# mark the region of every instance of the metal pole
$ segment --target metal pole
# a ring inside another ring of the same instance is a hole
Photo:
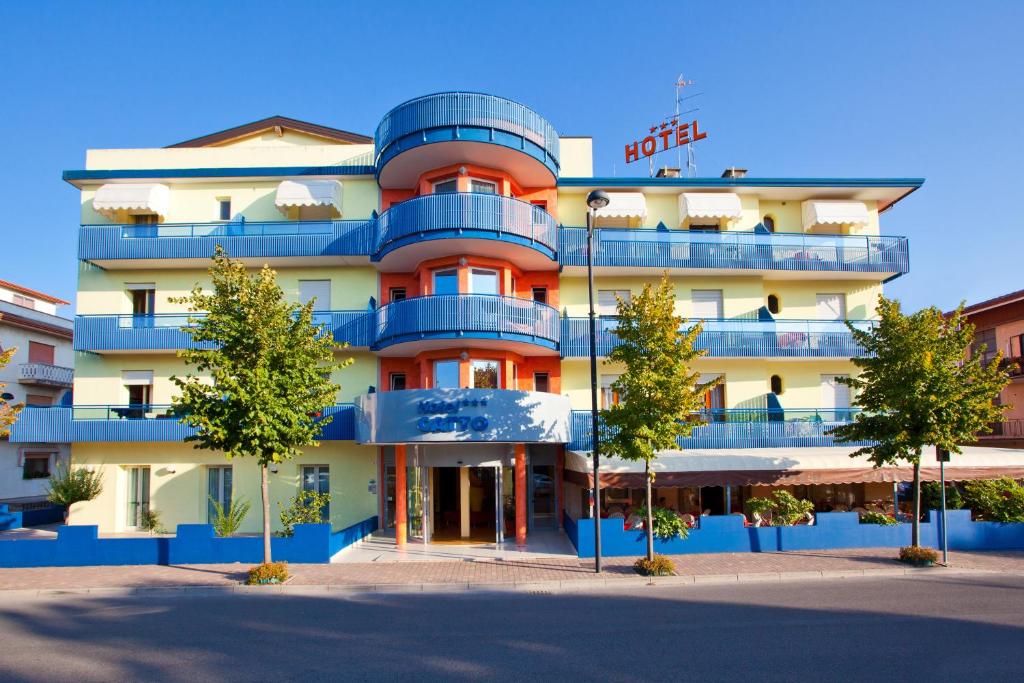
[[[599,452],[597,354],[596,346],[597,340],[593,267],[594,234],[593,225],[593,209],[588,207],[587,220],[587,256],[589,303],[590,368],[591,372],[591,406],[593,467],[594,529],[595,559],[595,571],[600,574],[602,570],[601,554]]]
[[[946,488],[944,472],[945,458],[940,458],[940,479],[941,501],[941,517],[942,535],[941,539],[943,559],[943,565],[948,565],[948,546],[947,539],[946,506]]]

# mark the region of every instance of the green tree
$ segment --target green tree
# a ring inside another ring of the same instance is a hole
[[[98,471],[92,471],[85,467],[72,468],[70,463],[62,463],[56,468],[47,485],[47,499],[53,504],[65,507],[64,518],[65,524],[70,521],[71,507],[76,503],[90,501],[99,496],[103,489],[102,474]]]
[[[11,404],[0,396],[0,438],[9,436],[10,432],[10,427],[17,419],[18,413],[22,410],[23,404]],[[13,347],[5,350],[0,350],[0,369],[6,367],[17,350]],[[0,389],[4,388],[6,384],[0,382]]]
[[[301,449],[318,446],[316,438],[331,418],[319,416],[324,408],[334,403],[339,387],[329,379],[332,372],[351,363],[351,359],[339,361],[334,353],[342,347],[335,343],[330,331],[312,324],[313,300],[302,306],[287,301],[276,281],[276,273],[266,265],[256,274],[250,274],[243,263],[231,259],[218,245],[210,269],[213,291],[204,291],[198,284],[189,295],[171,300],[186,305],[191,313],[206,313],[201,317],[190,318],[190,327],[186,328],[195,344],[213,344],[211,349],[188,349],[177,353],[196,373],[171,378],[181,392],[173,401],[182,422],[196,428],[196,434],[185,438],[197,448],[221,451],[228,457],[255,457],[260,468],[263,517],[264,563],[271,562],[270,506],[268,486],[268,467],[301,454]]]
[[[699,411],[704,408],[704,393],[721,380],[700,384],[699,374],[691,371],[690,364],[707,351],[694,349],[694,343],[701,331],[700,323],[689,326],[684,318],[675,314],[675,294],[673,286],[666,273],[656,289],[647,283],[639,295],[629,300],[618,299],[618,325],[615,331],[619,342],[606,360],[606,364],[623,364],[626,370],[612,383],[612,389],[622,398],[618,404],[602,411],[601,442],[604,454],[645,463],[647,560],[654,560],[654,533],[652,495],[654,475],[650,467],[660,451],[677,448],[677,439],[689,435],[694,427],[700,424]]]
[[[853,422],[831,430],[840,442],[869,441],[874,444],[857,449],[853,455],[867,455],[876,467],[901,462],[912,463],[914,471],[913,494],[912,546],[920,544],[921,458],[926,446],[934,446],[958,455],[961,443],[974,441],[976,434],[990,432],[990,424],[999,420],[1006,406],[994,405],[994,400],[1009,381],[1007,371],[1000,369],[1001,354],[986,366],[981,362],[982,353],[966,354],[974,339],[974,326],[964,320],[961,307],[948,318],[934,306],[909,315],[902,312],[898,301],[879,296],[879,321],[871,331],[862,331],[848,324],[855,339],[865,350],[865,355],[852,360],[861,374],[841,380],[855,391],[855,404],[862,409]]]

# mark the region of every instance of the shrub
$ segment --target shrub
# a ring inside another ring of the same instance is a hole
[[[323,494],[309,490],[301,490],[292,500],[288,508],[282,507],[280,501],[278,505],[280,510],[280,518],[283,528],[279,535],[289,537],[294,534],[294,524],[313,524],[322,523],[321,511],[330,501],[330,494]]]
[[[1024,522],[1024,486],[1008,477],[996,480],[967,481],[963,485],[963,497],[967,507],[971,509],[974,517],[979,520],[1005,522]]]
[[[861,513],[859,521],[863,524],[872,524],[885,526],[889,526],[898,524],[897,520],[883,513],[875,511],[866,511],[868,512]]]
[[[918,566],[926,566],[934,564],[938,559],[938,555],[936,551],[930,548],[924,547],[907,546],[900,549],[899,558],[903,562]]]
[[[921,506],[922,510],[941,510],[941,487],[939,482],[923,482],[921,489]],[[946,508],[949,510],[964,508],[964,503],[963,498],[959,490],[955,484],[947,482],[946,489]]]
[[[280,584],[285,582],[289,577],[287,562],[281,562],[263,563],[251,568],[248,573],[247,585],[255,585]]]
[[[652,513],[653,527],[653,534],[658,540],[669,541],[675,538],[687,539],[689,531],[686,525],[676,512],[667,508],[654,507]],[[635,512],[646,523],[647,513],[646,508],[640,508]]]
[[[163,534],[168,533],[161,523],[159,512],[151,507],[142,511],[140,518],[140,523],[139,528],[157,534]]]
[[[214,508],[215,516],[213,523],[215,532],[218,537],[227,537],[237,532],[249,511],[251,507],[250,502],[243,500],[232,500],[228,510],[226,512],[221,503],[209,496],[210,501]]]
[[[638,559],[633,565],[635,570],[639,573],[646,576],[672,576],[676,574],[676,567],[673,561],[666,556],[656,554],[653,559],[649,561],[645,558]]]
[[[767,513],[770,513],[770,525],[775,526],[791,526],[795,524],[808,513],[814,511],[814,506],[811,501],[798,499],[784,489],[773,492],[772,498],[752,498],[747,501],[748,508],[752,514],[756,513],[767,521]]]
[[[71,468],[69,464],[59,464],[48,482],[47,497],[51,503],[65,507],[69,515],[72,504],[94,500],[103,490],[102,474],[97,471],[90,471],[85,468]]]

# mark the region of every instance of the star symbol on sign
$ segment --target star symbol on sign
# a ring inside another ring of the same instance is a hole
[[[650,126],[649,132],[653,134],[654,133],[656,132],[657,128],[657,126],[652,126],[651,128]]]
[[[678,119],[674,118],[671,120],[671,124],[674,128],[675,127],[678,125]]]
[[[668,124],[664,122],[660,124],[660,128],[661,130],[665,130],[668,126]]]

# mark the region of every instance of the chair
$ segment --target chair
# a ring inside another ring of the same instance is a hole
[[[760,527],[765,525],[766,520],[762,517],[760,513],[756,512],[752,512],[753,526],[756,527]]]
[[[609,513],[607,519],[625,519],[624,513],[620,510],[616,510]]]
[[[706,509],[702,511],[702,516],[709,516],[712,514],[711,513],[710,509]]]
[[[744,528],[745,527],[750,527],[751,525],[744,513],[740,512],[734,512],[736,513],[731,513],[736,516],[740,516],[743,521]]]
[[[814,514],[810,512],[805,513],[806,524],[809,526],[814,526],[816,521]]]
[[[644,524],[644,520],[640,516],[633,512],[626,521],[625,526],[626,529],[642,529]]]
[[[681,520],[689,527],[693,527],[696,523],[696,519],[693,515],[688,513],[685,513],[680,515]]]

